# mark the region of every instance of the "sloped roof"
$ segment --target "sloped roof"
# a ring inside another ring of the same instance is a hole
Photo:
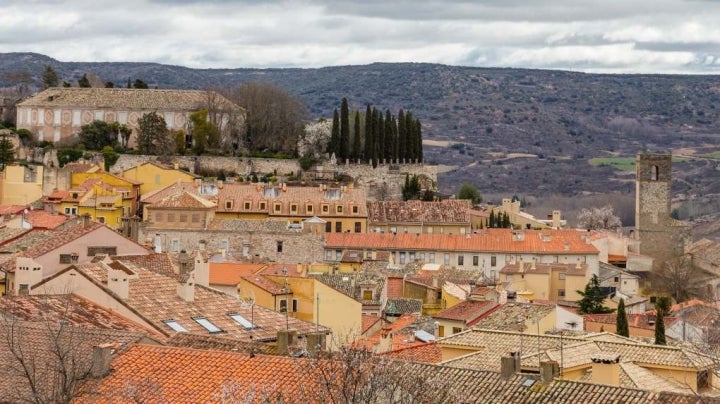
[[[316,331],[316,325],[293,318],[286,319],[284,315],[257,305],[248,305],[215,289],[194,285],[194,300],[187,302],[177,295],[177,279],[126,263],[129,268],[138,275],[137,279],[130,279],[129,296],[122,302],[155,326],[159,330],[169,336],[177,333],[164,322],[173,319],[190,332],[208,335],[208,331],[193,318],[204,317],[221,329],[223,336],[245,341],[258,340],[276,340],[277,331],[286,328],[286,322],[301,335]],[[102,263],[76,264],[77,270],[89,276],[98,285],[106,289],[108,272]],[[231,318],[229,314],[239,314],[257,327],[252,329],[246,329]],[[320,327],[320,331],[327,331],[326,327]]]
[[[179,271],[178,270],[168,253],[157,253],[151,252],[147,254],[135,255],[112,256],[111,259],[125,263],[130,263],[136,266],[161,274],[171,277],[177,277]]]
[[[569,276],[585,276],[589,267],[586,263],[581,263],[573,264],[555,263],[516,262],[507,264],[500,270],[500,274],[550,274],[554,271],[562,272]]]
[[[26,221],[30,223],[33,228],[48,229],[54,229],[69,220],[69,217],[63,214],[50,212],[36,209],[28,211],[24,216]]]
[[[208,102],[208,92],[200,90],[148,89],[105,88],[51,87],[17,104],[21,107],[79,107],[102,108],[137,110],[171,110],[194,111],[204,107]],[[242,110],[238,106],[217,93],[214,93],[214,102],[220,107],[231,110]]]
[[[383,288],[385,281],[385,277],[370,273],[340,273],[336,274],[325,274],[309,275],[326,285],[345,294],[366,305],[372,305],[381,304],[381,294],[380,292]],[[373,300],[365,300],[362,292],[364,288],[373,290]]]
[[[150,204],[156,203],[168,196],[184,192],[189,192],[199,196],[200,194],[198,190],[199,185],[194,182],[175,182],[164,187],[141,195],[140,202]]]
[[[486,229],[476,233],[464,235],[447,234],[371,233],[331,233],[325,234],[326,248],[338,248],[417,251],[421,250],[440,251],[478,251],[519,253],[520,252],[532,252],[540,254],[597,254],[598,250],[593,245],[586,242],[583,237],[585,233],[572,230],[526,230],[520,231],[508,229]],[[514,236],[518,233],[522,233],[522,237]]]
[[[382,317],[369,315],[365,314],[361,314],[361,323],[362,321],[361,330],[361,335],[364,334],[371,328],[380,321],[383,321]]]
[[[254,274],[256,275],[243,276],[242,278],[246,281],[271,294],[272,295],[280,295],[291,294],[292,292],[288,287],[287,290],[284,286],[260,274]]]
[[[154,209],[159,208],[170,208],[193,209],[210,209],[215,207],[216,204],[196,194],[183,190],[183,191],[165,196],[165,197],[160,200],[149,205],[148,208]]]
[[[417,345],[398,349],[382,354],[384,356],[394,359],[412,362],[423,363],[432,363],[436,364],[441,362],[442,358],[442,353],[438,345],[437,345],[435,341],[421,345]]]
[[[207,349],[231,351],[238,353],[275,355],[277,352],[277,345],[273,343],[267,344],[268,343],[240,341],[232,338],[227,338],[217,335],[210,336],[201,334],[187,333],[177,333],[171,337],[166,341],[166,345],[180,347],[199,349]]]
[[[423,302],[421,299],[407,298],[388,298],[386,304],[385,313],[389,315],[392,314],[396,315],[401,314],[420,314],[422,311]]]
[[[470,221],[468,211],[472,207],[469,200],[448,199],[440,201],[422,201],[418,200],[400,201],[371,201],[367,203],[368,211],[368,222],[372,224],[375,223],[411,223],[416,222],[431,223],[454,224],[469,224]]]
[[[474,320],[493,309],[499,306],[499,304],[493,301],[471,300],[467,300],[457,304],[434,315],[433,317],[439,319],[462,321],[467,324],[471,323]]]
[[[253,275],[265,267],[265,264],[249,264],[234,262],[224,262],[220,263],[210,262],[210,284],[213,285],[236,286],[244,276]]]
[[[516,331],[523,332],[529,321],[534,321],[539,318],[543,318],[555,309],[555,305],[551,304],[525,303],[507,303],[498,307],[494,310],[486,312],[469,325],[474,325],[480,328],[510,331]]]

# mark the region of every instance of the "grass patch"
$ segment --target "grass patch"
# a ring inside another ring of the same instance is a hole
[[[720,158],[720,151],[715,151],[715,152],[699,154],[695,155],[696,157],[711,158]]]
[[[618,170],[625,171],[634,171],[636,158],[634,157],[608,157],[606,158],[593,158],[589,160],[589,163],[594,166],[611,166]]]

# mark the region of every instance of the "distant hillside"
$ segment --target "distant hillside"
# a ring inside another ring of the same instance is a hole
[[[720,76],[646,75],[603,75],[541,70],[459,67],[430,64],[406,63],[332,67],[313,69],[195,69],[149,63],[82,63],[60,62],[42,55],[27,53],[0,53],[0,87],[11,84],[2,81],[8,72],[30,71],[37,83],[44,67],[47,63],[57,70],[61,79],[75,83],[83,73],[94,73],[104,81],[112,81],[121,86],[137,77],[159,88],[202,88],[226,86],[252,81],[273,82],[304,101],[314,116],[329,116],[344,95],[349,98],[352,108],[363,108],[366,103],[395,111],[400,107],[411,110],[422,120],[427,162],[458,166],[440,177],[442,190],[453,192],[462,181],[474,182],[485,193],[552,195],[573,195],[598,192],[632,192],[632,179],[606,165],[589,166],[589,157],[632,156],[639,150],[662,150],[686,148],[688,153],[705,154],[720,150]],[[701,195],[720,192],[717,159],[677,164],[677,192]]]

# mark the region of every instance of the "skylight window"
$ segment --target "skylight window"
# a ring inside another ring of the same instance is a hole
[[[246,329],[253,329],[258,327],[252,323],[239,314],[233,313],[234,314],[229,314],[230,317],[240,325]]]
[[[203,317],[197,317],[192,319],[199,324],[204,328],[211,333],[220,333],[223,331],[207,319]]]
[[[189,331],[185,328],[175,320],[168,320],[164,321],[164,323],[177,332],[187,332]]]

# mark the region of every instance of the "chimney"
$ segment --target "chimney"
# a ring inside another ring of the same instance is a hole
[[[317,354],[325,349],[325,334],[321,333],[311,333],[306,336],[307,353],[308,352],[310,356],[316,356]]]
[[[88,228],[90,224],[91,220],[91,218],[89,214],[86,214],[82,216],[81,221],[82,219],[82,224],[84,228]]]
[[[435,276],[433,276],[432,279],[432,286],[435,288],[439,287],[439,281],[437,277]]]
[[[188,273],[192,271],[192,267],[191,267],[193,262],[186,252],[186,250],[181,250],[178,256],[177,261],[178,259],[179,273],[182,275]]]
[[[128,268],[118,262],[113,262],[109,264],[101,264],[107,266],[107,283],[108,289],[122,299],[127,299],[129,295],[129,281],[132,271]]]
[[[195,282],[194,277],[194,273],[190,272],[191,273],[181,274],[180,279],[177,284],[177,293],[180,298],[187,302],[191,302],[194,301],[194,284]]]
[[[591,382],[595,384],[600,384],[614,386],[616,387],[620,385],[620,366],[619,364],[620,356],[616,354],[597,354],[591,357],[592,365],[592,369]]]
[[[501,377],[506,380],[511,378],[516,372],[516,366],[517,362],[515,357],[511,355],[501,357]]]
[[[196,279],[196,284],[207,287],[209,287],[209,262],[204,258],[200,252],[196,252],[194,259],[194,267],[193,271]]]
[[[110,373],[110,364],[112,359],[112,355],[115,351],[115,344],[107,344],[103,344],[93,347],[92,361],[91,366],[91,376],[94,378],[101,378]]]
[[[173,167],[175,170],[179,170],[179,163],[177,162],[176,161],[173,165]]]
[[[289,355],[289,347],[293,346],[294,342],[297,332],[296,330],[281,330],[283,329],[277,331],[277,350],[279,355]]]
[[[393,337],[393,333],[391,328],[388,326],[382,329],[380,333],[380,339],[379,343],[375,348],[375,354],[381,354],[392,350]]]
[[[552,227],[555,229],[560,229],[561,227],[561,211],[559,210],[554,210],[552,213]]]
[[[540,380],[543,385],[547,385],[551,383],[559,374],[559,365],[557,361],[551,361],[544,361],[540,363]]]

